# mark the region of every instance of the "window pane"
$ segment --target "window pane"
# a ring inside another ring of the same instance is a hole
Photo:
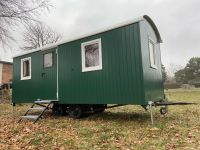
[[[51,53],[47,53],[49,54],[44,54],[44,67],[51,67],[53,64],[53,54]]]
[[[24,80],[31,79],[31,57],[27,57],[29,58],[25,58],[21,59],[21,80]]]
[[[154,67],[156,63],[155,60],[155,49],[154,44],[150,41],[149,40],[149,45],[150,57],[150,61],[151,65],[154,65]]]
[[[99,66],[99,44],[97,43],[96,43],[89,45],[85,46],[85,67],[88,67]]]
[[[98,70],[102,70],[102,54],[101,50],[102,52],[101,43],[101,39],[99,39],[101,38],[89,41],[86,42],[81,44],[81,48],[82,62],[82,72],[93,71]]]
[[[23,77],[31,76],[30,75],[30,65],[29,60],[27,60],[23,62]]]

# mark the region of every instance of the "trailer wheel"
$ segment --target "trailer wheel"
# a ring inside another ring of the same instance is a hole
[[[75,106],[69,106],[69,108],[68,113],[70,118],[78,119],[82,117],[82,110],[81,106],[77,105]]]
[[[57,116],[62,116],[66,115],[66,106],[64,105],[58,104],[54,104],[52,109],[52,113]]]
[[[160,109],[160,113],[161,115],[165,115],[168,111],[167,107],[161,107]]]
[[[58,108],[58,104],[53,104],[52,111],[53,115],[58,116],[59,114]]]

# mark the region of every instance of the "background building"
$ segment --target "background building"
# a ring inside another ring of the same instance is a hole
[[[0,62],[0,85],[6,84],[12,82],[13,67],[13,64],[11,62],[1,61]]]

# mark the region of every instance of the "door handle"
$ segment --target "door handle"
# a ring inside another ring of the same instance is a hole
[[[44,77],[45,77],[46,73],[41,73],[41,76]]]

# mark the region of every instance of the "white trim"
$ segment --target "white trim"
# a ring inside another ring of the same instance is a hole
[[[56,96],[58,101],[59,99],[59,81],[58,74],[59,76],[58,72],[59,74],[58,69],[58,46],[56,49],[56,56],[57,60],[56,61],[57,65],[56,63],[57,67],[56,70],[57,68],[57,78],[56,76],[57,84],[57,89]]]
[[[155,48],[156,44],[149,36],[148,39],[148,46],[149,52],[150,66],[152,68],[157,69],[156,62],[156,52]],[[153,46],[153,54],[151,52],[150,47],[150,42]],[[153,55],[153,57],[151,56]],[[151,59],[153,58],[153,60]]]
[[[82,64],[82,72],[93,71],[98,70],[102,70],[102,49],[101,38],[100,38],[98,39],[97,39],[90,41],[85,42],[81,44],[81,48]],[[96,44],[94,43],[98,43],[99,47],[99,64],[98,66],[86,67],[85,64],[85,46],[93,44]]]
[[[50,44],[43,47],[34,49],[32,50],[24,51],[19,54],[14,55],[13,58],[21,56],[32,53],[39,51],[49,50],[49,49],[57,47],[58,44],[54,43],[55,44]]]
[[[0,63],[0,86],[2,83],[3,71],[2,73],[3,69],[3,63]]]
[[[120,23],[104,28],[91,32],[87,34],[81,35],[70,39],[64,40],[61,41],[61,42],[50,44],[41,48],[34,49],[29,51],[24,52],[20,54],[13,56],[13,58],[16,57],[25,55],[31,53],[38,51],[46,50],[57,47],[59,45],[70,42],[84,38],[90,36],[98,34],[104,32],[115,29],[121,27],[131,24],[145,20],[144,16],[143,16],[141,17],[140,17],[126,21]]]
[[[21,59],[21,80],[26,80],[31,79],[31,65],[32,67],[31,62],[31,57],[29,57]],[[25,77],[23,75],[23,62],[25,61],[28,60],[29,62],[30,67],[29,65],[29,71],[30,75]]]

